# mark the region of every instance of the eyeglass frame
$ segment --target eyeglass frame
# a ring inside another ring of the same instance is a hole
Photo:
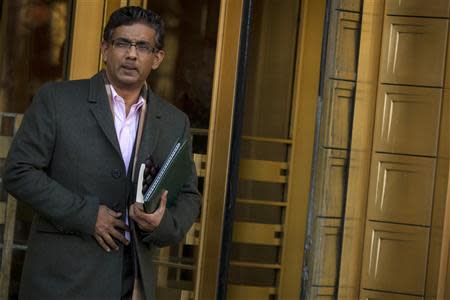
[[[131,47],[134,46],[136,50],[137,53],[148,54],[155,53],[159,51],[158,47],[151,46],[149,42],[145,41],[132,41],[125,38],[119,37],[118,38],[112,39],[109,41],[114,49],[130,51]],[[116,41],[120,41],[127,45],[127,47],[122,48],[114,45],[118,42]],[[148,46],[148,51],[144,48],[139,48],[139,44],[140,45]]]

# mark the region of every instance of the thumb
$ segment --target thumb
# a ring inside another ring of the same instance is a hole
[[[111,209],[108,209],[108,214],[116,218],[120,217],[122,214],[121,212],[117,212]]]
[[[165,190],[162,195],[161,197],[161,201],[160,206],[161,208],[165,208],[167,203],[167,198],[168,192],[169,191]]]

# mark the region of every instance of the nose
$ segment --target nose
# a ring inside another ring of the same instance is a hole
[[[137,55],[137,49],[135,45],[131,45],[127,52],[127,56],[130,57],[136,57]]]

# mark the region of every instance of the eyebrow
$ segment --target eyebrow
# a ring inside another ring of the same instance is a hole
[[[147,40],[134,40],[124,37],[118,36],[120,37],[112,38],[114,40],[121,39],[127,41],[138,43],[140,42],[149,43],[151,46],[151,42]]]

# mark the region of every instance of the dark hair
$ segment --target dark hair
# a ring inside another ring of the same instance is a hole
[[[140,7],[134,6],[126,6],[119,9],[113,12],[108,21],[104,29],[103,36],[104,41],[111,41],[114,29],[120,26],[125,25],[130,25],[140,23],[147,25],[152,28],[156,31],[155,43],[156,43],[155,47],[160,50],[164,48],[164,33],[165,29],[164,23],[161,17],[157,14],[149,9],[144,9]]]

